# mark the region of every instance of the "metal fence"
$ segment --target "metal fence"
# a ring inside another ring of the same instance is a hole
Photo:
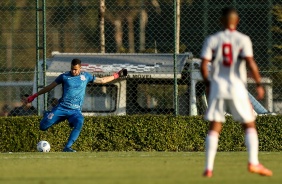
[[[263,113],[264,108],[271,112],[282,113],[282,71],[282,2],[277,0],[161,0],[49,0],[1,0],[0,5],[0,105],[2,112],[22,105],[22,95],[31,94],[52,81],[59,74],[70,69],[70,60],[75,57],[80,58],[84,64],[82,69],[99,76],[109,75],[125,66],[130,71],[127,79],[120,79],[106,85],[92,85],[87,88],[83,111],[89,114],[179,114],[184,115],[203,114],[206,108],[205,91],[201,80],[197,78],[199,74],[198,61],[201,47],[206,36],[220,30],[219,18],[220,10],[226,6],[233,6],[237,8],[241,18],[238,30],[250,36],[253,42],[255,58],[259,66],[267,93],[266,98],[259,103],[254,101],[254,107]],[[61,88],[57,88],[33,104],[40,114],[45,110],[51,109],[54,98],[59,98],[62,92]],[[250,94],[256,95],[254,85],[250,79],[248,87]]]

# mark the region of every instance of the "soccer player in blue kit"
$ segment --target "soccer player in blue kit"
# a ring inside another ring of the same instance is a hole
[[[71,128],[72,126],[73,128],[66,144],[62,152],[77,152],[71,148],[71,147],[78,137],[81,131],[84,122],[84,118],[81,112],[82,107],[84,99],[86,87],[89,82],[100,83],[100,84],[107,83],[122,76],[127,76],[127,70],[123,69],[118,72],[113,74],[112,76],[108,76],[100,78],[94,76],[89,73],[85,72],[81,72],[81,61],[78,59],[73,59],[71,63],[71,70],[60,75],[53,82],[36,93],[28,97],[28,102],[32,102],[34,99],[40,95],[48,92],[58,85],[62,83],[63,92],[62,97],[58,100],[58,105],[53,108],[50,113],[46,113],[40,123],[40,130],[45,131],[53,125],[63,121],[67,119]]]

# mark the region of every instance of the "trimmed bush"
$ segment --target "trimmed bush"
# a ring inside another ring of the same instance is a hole
[[[128,116],[86,117],[82,131],[80,136],[73,146],[73,148],[79,151],[204,151],[204,143],[208,128],[208,122],[203,120],[202,116],[180,116],[176,117],[172,116],[140,115]],[[51,151],[61,151],[65,144],[71,131],[67,121],[55,125],[44,132],[39,130],[39,123],[42,117],[14,117],[0,118],[0,152],[31,152],[36,151],[36,144],[41,140],[47,140],[51,145]],[[260,151],[282,151],[282,129],[281,116],[262,116],[257,118],[257,126],[260,143],[259,146]],[[244,138],[244,134],[239,123],[235,123],[231,117],[227,117],[227,121],[224,123],[222,132],[220,136],[218,151],[245,151]]]

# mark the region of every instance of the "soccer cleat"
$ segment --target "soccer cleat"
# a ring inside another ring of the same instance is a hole
[[[69,147],[70,148],[66,147],[63,149],[63,152],[76,152],[76,150],[73,150],[73,149]]]
[[[256,173],[261,175],[264,176],[272,176],[272,171],[266,168],[261,164],[255,165],[249,163],[248,166],[248,171],[252,173]]]
[[[213,174],[214,173],[210,170],[205,170],[203,174],[204,177],[211,178]]]

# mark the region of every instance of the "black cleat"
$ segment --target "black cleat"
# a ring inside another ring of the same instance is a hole
[[[63,149],[63,152],[76,152],[76,150],[73,150],[73,149],[69,147],[70,148],[66,147]]]

